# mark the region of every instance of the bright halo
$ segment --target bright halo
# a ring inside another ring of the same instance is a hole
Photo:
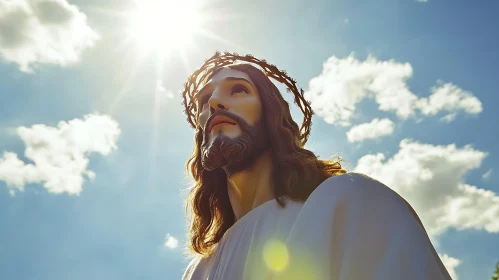
[[[160,53],[168,52],[185,48],[194,43],[193,38],[195,34],[201,27],[203,20],[199,11],[198,0],[135,0],[136,7],[130,15],[128,34],[131,40],[143,51],[156,51]]]

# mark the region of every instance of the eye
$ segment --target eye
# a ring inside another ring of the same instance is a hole
[[[236,84],[238,85],[233,86],[231,90],[231,95],[234,94],[242,92],[249,93],[248,89],[244,86],[240,84]]]

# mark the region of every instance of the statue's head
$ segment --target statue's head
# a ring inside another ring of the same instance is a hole
[[[299,146],[299,128],[291,116],[288,103],[284,100],[278,89],[262,71],[250,64],[233,64],[214,69],[209,78],[195,98],[198,109],[196,115],[198,131],[201,135],[197,144],[199,150],[202,167],[207,171],[211,171],[217,168],[221,168],[229,175],[247,168],[264,152],[268,150],[271,146],[285,141],[294,142]],[[284,127],[288,132],[284,134],[279,133]]]
[[[241,57],[233,54],[216,54],[189,78],[183,93],[185,110],[189,122],[196,130],[194,150],[186,165],[196,182],[190,192],[188,203],[192,213],[190,249],[202,254],[208,254],[224,233],[235,221],[227,190],[227,177],[251,166],[262,153],[269,153],[272,162],[271,189],[279,204],[284,205],[283,197],[303,201],[326,178],[339,173],[345,173],[338,161],[328,161],[318,160],[314,153],[303,148],[310,132],[312,111],[309,103],[305,101],[302,90],[297,89],[295,81],[274,66],[250,56]],[[301,129],[291,116],[289,105],[269,77],[286,85],[289,91],[295,95],[294,100],[305,116]],[[245,63],[235,63],[241,59]]]
[[[258,156],[267,149],[269,145],[264,122],[265,118],[264,110],[258,85],[266,82],[261,80],[266,78],[260,71],[247,63],[246,65],[230,65],[215,69],[212,76],[196,97],[198,105],[197,120],[203,136],[200,148],[202,165],[204,169],[210,171],[221,167],[229,174],[244,170],[250,166]]]

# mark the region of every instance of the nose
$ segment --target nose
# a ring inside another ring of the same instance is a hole
[[[219,95],[221,95],[215,91],[212,95],[208,101],[208,103],[210,107],[210,113],[212,114],[219,110],[227,110],[228,108],[224,101]]]

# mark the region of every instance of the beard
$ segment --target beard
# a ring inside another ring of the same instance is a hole
[[[229,112],[223,111],[216,113],[216,115],[223,115],[235,120],[242,130],[241,134],[235,138],[231,138],[223,134],[223,129],[210,143],[209,138],[209,133],[206,126],[204,129],[203,140],[201,147],[201,160],[203,168],[208,171],[211,171],[218,168],[223,168],[228,175],[233,174],[244,170],[252,166],[256,159],[265,151],[268,146],[268,141],[264,127],[263,120],[258,121],[252,126],[248,124],[245,120]]]

